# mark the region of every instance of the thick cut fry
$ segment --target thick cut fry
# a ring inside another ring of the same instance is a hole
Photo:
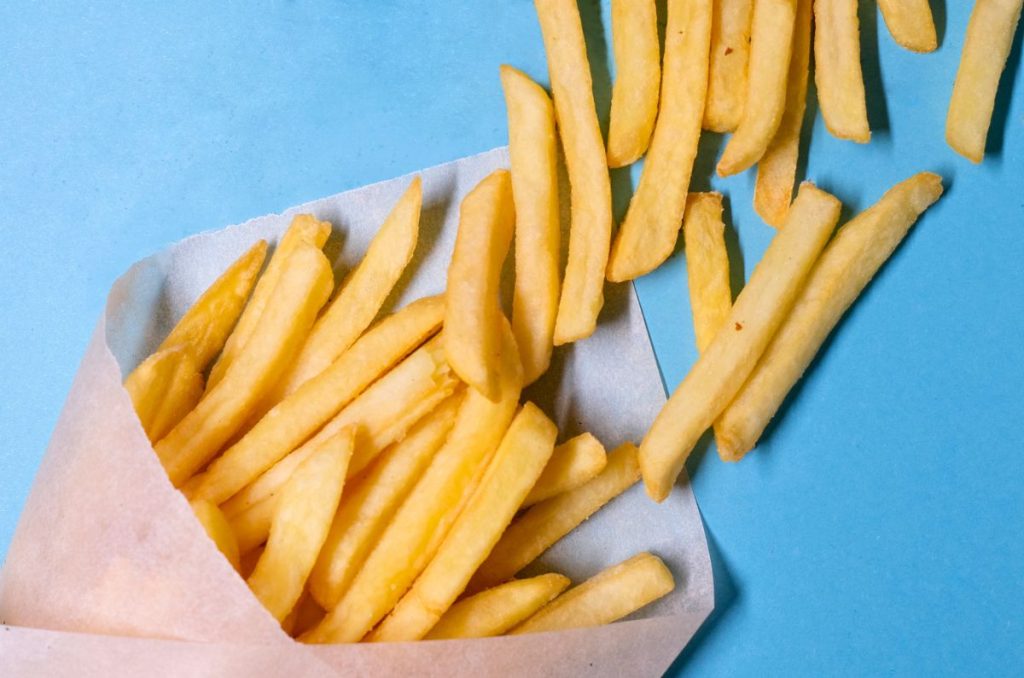
[[[210,374],[207,387],[212,388],[222,379],[228,369],[251,337],[276,285],[279,281],[288,257],[302,244],[310,245],[319,249],[323,247],[332,232],[330,222],[320,221],[308,214],[301,214],[294,217],[291,224],[276,247],[266,269],[257,282],[250,298],[236,324]]]
[[[387,450],[365,475],[353,481],[354,485],[343,500],[309,581],[310,594],[326,609],[334,609],[374,545],[400,505],[444,442],[454,423],[464,394],[460,393],[448,399],[413,428],[407,437]]]
[[[752,18],[746,99],[741,120],[726,147],[717,167],[718,176],[724,177],[736,174],[753,166],[766,152],[781,124],[786,106],[787,79],[791,57],[797,0],[755,0]]]
[[[527,507],[576,488],[596,477],[604,468],[607,462],[607,454],[600,442],[592,434],[584,433],[556,447],[548,464],[524,501],[522,506]]]
[[[215,503],[222,503],[254,480],[314,433],[386,371],[416,348],[420,343],[439,329],[444,315],[444,301],[442,297],[432,297],[416,301],[379,323],[362,337],[329,368],[276,406],[244,437],[212,464],[203,476],[192,496],[207,499]]]
[[[462,201],[457,238],[448,271],[443,339],[448,362],[461,379],[489,398],[496,399],[499,393],[499,363],[493,359],[501,350],[501,310],[499,292],[501,272],[512,238],[515,220],[510,172],[498,169],[482,180]]]
[[[527,402],[511,424],[473,495],[445,538],[434,558],[391,613],[369,637],[372,642],[397,642],[421,639],[431,629],[464,589],[475,571],[498,541],[551,457],[558,432],[556,426],[534,404]]]
[[[724,224],[722,220],[722,195],[718,193],[695,193],[690,195],[684,224],[685,250],[689,293],[697,347],[699,352],[704,352],[728,317],[732,304],[728,254],[724,238]]]
[[[277,495],[265,497],[260,501],[235,515],[229,517],[230,526],[238,544],[241,553],[247,553],[253,549],[264,544],[269,536],[272,521],[277,499]]]
[[[450,607],[424,639],[462,639],[499,636],[524,621],[566,589],[570,583],[569,579],[559,574],[551,573],[527,579],[511,581],[462,600]]]
[[[890,33],[898,44],[911,51],[921,53],[933,52],[938,46],[937,34],[929,0],[878,0],[878,4]]]
[[[206,501],[191,502],[191,507],[199,522],[218,549],[233,567],[237,570],[240,564],[239,553],[239,546],[231,527],[224,515],[217,507]]]
[[[302,639],[311,642],[354,642],[360,640],[397,602],[430,561],[471,495],[515,413],[522,385],[521,368],[508,322],[504,326],[501,359],[501,396],[497,402],[488,399],[474,389],[469,389],[448,439],[383,533],[342,599],[317,628]]]
[[[670,256],[678,239],[694,162],[697,153],[707,85],[707,75],[712,17],[711,0],[669,0],[660,111],[637,191],[633,197],[612,249],[607,275],[609,280],[619,282],[636,278],[653,270]]]
[[[585,338],[593,333],[603,302],[604,275],[608,260],[612,223],[611,190],[605,150],[594,103],[592,82],[580,16],[576,0],[534,0],[544,41],[554,102],[571,190],[571,221],[568,256],[554,332],[554,345],[561,345]]]
[[[525,622],[511,631],[513,635],[599,626],[611,623],[629,615],[671,592],[675,586],[672,574],[660,559],[648,553],[642,553],[628,560],[607,569],[558,597]]]
[[[150,441],[155,442],[161,439],[193,409],[201,397],[204,389],[202,377],[187,346],[181,345],[160,350],[152,355],[130,374],[124,385],[131,399],[140,422]]]
[[[755,210],[767,224],[777,228],[784,223],[791,203],[796,177],[801,133],[806,106],[811,45],[812,9],[812,0],[798,0],[787,88],[785,110],[779,129],[758,165],[754,199]]]
[[[345,475],[345,468],[353,450],[354,429],[348,429],[347,445],[329,447],[307,460],[296,472],[283,489],[274,512],[272,529],[265,549],[247,582],[257,598],[279,622],[287,617],[301,596],[307,579],[325,540],[341,496]]]
[[[609,168],[623,167],[637,161],[647,149],[657,116],[660,79],[659,48],[656,4],[654,0],[611,0],[613,46],[616,74],[612,95],[607,151]]]
[[[748,62],[750,52],[751,22],[753,0],[714,0],[707,100],[704,112],[703,125],[706,130],[722,133],[734,131],[740,122],[745,104]]]
[[[930,173],[921,173],[895,186],[876,204],[842,227],[816,263],[794,305],[743,387],[718,420],[719,450],[723,459],[736,462],[753,447],[791,388],[799,379],[835,325],[893,251],[918,218],[942,193],[941,177]]]
[[[647,492],[652,499],[661,502],[667,497],[688,456],[700,437],[730,402],[754,368],[758,359],[791,308],[806,277],[838,221],[841,205],[837,199],[808,183],[803,183],[785,225],[775,236],[746,286],[738,297],[725,324],[662,409],[641,445],[640,463]]]
[[[865,88],[862,74],[858,12],[858,0],[816,0],[813,7],[814,29],[815,79],[819,104],[827,129],[836,137],[866,144],[871,136],[867,114]]]
[[[603,506],[637,482],[640,478],[636,446],[629,442],[609,453],[605,469],[592,480],[576,489],[535,505],[527,511],[509,527],[472,579],[466,590],[473,592],[494,586],[511,578]]]
[[[154,448],[175,486],[179,486],[208,462],[246,421],[251,410],[277,381],[307,335],[319,310],[328,298],[333,282],[329,263],[320,250],[312,247],[303,247],[293,253],[252,338],[221,382]]]
[[[967,29],[964,45],[946,122],[946,141],[954,150],[975,163],[980,163],[983,159],[1000,79],[1010,53],[1024,0],[976,0]]]
[[[546,92],[523,73],[508,66],[501,66],[501,76],[508,112],[509,148],[515,216],[515,268],[512,325],[523,365],[525,385],[531,383],[547,370],[551,357],[560,286],[559,271],[560,231],[557,176],[557,142],[553,106]]]

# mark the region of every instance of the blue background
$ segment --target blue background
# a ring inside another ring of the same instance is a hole
[[[988,157],[979,168],[957,157],[943,142],[944,117],[971,2],[933,1],[943,47],[934,55],[914,55],[895,47],[870,2],[862,2],[863,51],[874,138],[866,148],[831,138],[817,119],[810,134],[807,176],[842,198],[851,213],[872,203],[889,185],[923,168],[941,172],[949,187],[838,328],[756,452],[740,465],[722,465],[713,450],[689,463],[716,562],[718,610],[672,670],[682,675],[994,675],[1024,669],[1024,536],[1024,471],[1022,318],[1024,314],[1024,90],[1020,82],[1020,34],[1003,84]],[[504,144],[507,127],[496,67],[508,61],[546,83],[544,53],[531,2],[298,1],[282,2],[5,2],[0,12],[0,332],[0,554],[5,551],[45,445],[110,285],[132,262],[182,237]],[[667,384],[677,384],[695,357],[683,265],[679,256],[637,285]],[[727,191],[732,229],[748,276],[773,234],[751,211],[752,175],[709,181],[720,138],[707,136],[694,185]],[[583,2],[601,116],[608,116],[607,7]],[[619,215],[629,172],[615,175]]]

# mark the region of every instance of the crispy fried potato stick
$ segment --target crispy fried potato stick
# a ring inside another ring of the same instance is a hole
[[[672,574],[660,559],[650,553],[642,553],[628,560],[605,570],[578,586],[562,594],[522,624],[511,631],[513,635],[599,626],[611,623],[629,615],[671,592],[675,586]]]
[[[566,589],[571,583],[569,579],[559,574],[552,573],[521,580],[514,580],[461,600],[448,609],[424,639],[458,639],[491,637],[500,635],[524,621]]]
[[[277,495],[264,497],[262,500],[233,516],[228,517],[231,529],[236,539],[241,553],[247,553],[265,543],[269,535],[277,499]]]
[[[284,620],[295,606],[302,594],[307,579],[325,540],[340,499],[343,487],[346,467],[353,448],[354,429],[347,429],[347,445],[326,448],[306,461],[293,475],[281,492],[274,513],[270,536],[265,549],[254,570],[247,581],[255,596],[278,621]]]
[[[736,395],[792,306],[811,268],[818,257],[838,221],[841,205],[837,199],[808,183],[803,183],[785,225],[775,236],[746,286],[738,297],[725,324],[662,409],[641,445],[639,460],[647,492],[652,499],[661,502],[667,497],[696,442]]]
[[[941,177],[930,173],[920,173],[898,184],[885,194],[880,201],[842,227],[816,263],[794,305],[743,387],[718,419],[719,449],[722,458],[728,461],[738,461],[753,447],[791,388],[799,379],[828,335],[918,218],[943,193]]]
[[[265,549],[262,545],[247,552],[242,552],[240,558],[240,565],[238,570],[239,574],[243,579],[247,579],[255,569],[256,566]]]
[[[448,271],[443,339],[448,362],[461,379],[490,399],[499,397],[499,364],[493,358],[500,351],[502,313],[499,296],[501,271],[511,242],[515,221],[510,172],[498,169],[482,180],[462,201],[456,241]]]
[[[713,5],[713,15],[707,101],[704,112],[703,126],[706,130],[722,133],[734,131],[740,122],[745,104],[748,62],[750,50],[751,20],[753,0],[714,0]]]
[[[520,71],[508,66],[501,66],[501,78],[508,111],[509,147],[515,216],[515,268],[512,325],[523,365],[525,385],[531,383],[547,370],[552,352],[554,327],[558,306],[560,283],[559,275],[560,231],[557,174],[557,141],[553,106],[546,92]]]
[[[205,465],[246,421],[251,410],[277,381],[307,335],[318,312],[329,296],[333,282],[329,263],[320,250],[306,246],[293,252],[252,338],[221,382],[163,439],[154,447],[174,486],[179,486]],[[210,496],[199,496],[214,501]]]
[[[204,389],[202,376],[198,370],[187,346],[181,345],[160,350],[149,357],[130,374],[124,385],[131,399],[140,422],[150,441],[155,442],[161,439],[193,409],[201,397]]]
[[[217,507],[208,502],[201,500],[190,504],[197,519],[216,546],[236,571],[240,567],[239,546],[231,527],[224,515]]]
[[[440,328],[444,312],[444,297],[430,297],[413,302],[398,312],[386,318],[372,328],[326,370],[276,406],[249,432],[210,466],[193,492],[193,496],[208,499],[215,503],[222,503],[251,482],[304,441],[384,373]]]
[[[711,0],[669,0],[660,112],[639,184],[613,246],[607,276],[609,280],[619,282],[633,279],[651,271],[668,258],[676,244],[685,208],[686,198],[699,141],[706,91],[712,17]]]
[[[611,0],[613,47],[616,69],[616,77],[613,87],[607,148],[608,165],[613,168],[624,167],[638,160],[647,149],[657,116],[660,79],[660,56],[656,4],[653,0]]]
[[[784,223],[792,200],[793,188],[795,184],[801,133],[806,106],[811,45],[812,0],[798,0],[787,88],[785,109],[780,126],[767,150],[758,163],[754,200],[754,208],[765,222],[777,229]]]
[[[955,151],[978,164],[983,159],[1000,79],[1010,53],[1024,0],[976,0],[967,29],[963,50],[950,104],[946,124],[946,141]]]
[[[792,50],[792,40],[795,22],[797,0],[755,0],[752,18],[746,100],[741,119],[717,166],[717,175],[724,177],[739,173],[754,165],[766,152],[782,121],[786,104],[787,79]]]
[[[591,434],[585,433],[575,437],[556,447],[549,462],[523,503],[523,507],[527,507],[576,488],[591,480],[604,469],[607,462],[607,454],[600,442]]]
[[[296,637],[318,624],[326,613],[306,590],[302,595],[290,613],[281,623],[282,630],[291,636]]]
[[[836,137],[862,143],[869,143],[871,134],[867,115],[865,90],[862,72],[858,14],[858,0],[814,0],[814,35],[815,79],[819,104],[827,129]]]
[[[554,334],[555,346],[585,338],[593,333],[603,302],[604,275],[608,259],[612,225],[610,177],[606,166],[606,154],[595,108],[590,70],[579,11],[575,0],[534,0],[544,41],[555,108],[571,189],[571,223],[568,260],[564,276]]]
[[[903,47],[914,52],[925,53],[934,51],[938,46],[937,34],[929,0],[878,0],[878,4],[886,24],[895,41]]]
[[[551,457],[558,432],[556,427],[534,403],[526,402],[511,424],[473,495],[445,538],[433,559],[390,614],[368,638],[373,642],[397,642],[421,639],[435,624],[461,593],[477,568],[485,559],[509,524]]]
[[[732,307],[732,298],[728,255],[724,238],[724,224],[722,220],[722,195],[718,193],[692,193],[689,197],[684,225],[685,251],[690,299],[697,347],[699,352],[703,353],[727,319]]]
[[[533,506],[510,526],[476,573],[467,588],[470,593],[507,581],[606,504],[638,481],[640,477],[636,447],[629,442],[610,452],[603,471],[586,484]]]

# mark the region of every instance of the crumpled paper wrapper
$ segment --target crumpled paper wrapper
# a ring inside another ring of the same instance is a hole
[[[676,576],[677,588],[673,593],[625,621],[600,628],[479,640],[305,647],[286,636],[203,532],[182,495],[170,485],[133,412],[121,378],[145,357],[224,267],[260,237],[275,242],[295,213],[310,212],[336,226],[326,252],[337,259],[339,276],[355,264],[411,177],[404,177],[333,196],[223,230],[192,237],[134,265],[115,285],[75,380],[14,537],[0,579],[0,666],[6,675],[44,676],[174,675],[178,676],[277,675],[331,676],[657,676],[665,671],[713,608],[713,580],[707,546],[697,507],[685,477],[664,505],[649,501],[638,484],[546,553],[529,571],[559,570],[578,582],[645,549],[661,556]],[[626,440],[639,441],[666,398],[638,302],[631,286],[610,287],[598,332],[587,340],[557,351],[552,370],[525,394],[558,422],[563,439],[583,430],[592,431],[609,449]],[[508,165],[507,149],[496,150],[423,171],[424,205],[418,255],[389,306],[443,290],[462,197],[491,170]]]

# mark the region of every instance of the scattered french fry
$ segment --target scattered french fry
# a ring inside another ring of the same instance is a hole
[[[713,15],[707,99],[702,126],[709,131],[723,133],[734,131],[740,122],[745,104],[748,62],[750,53],[751,21],[753,0],[716,0],[713,4]]]
[[[124,384],[142,426],[151,442],[155,442],[161,439],[193,409],[201,397],[204,389],[202,377],[187,346],[180,345],[159,350],[148,358],[131,373]]]
[[[607,148],[608,165],[613,168],[624,167],[638,160],[647,149],[657,116],[660,79],[660,56],[656,4],[654,0],[611,0],[613,47],[616,69],[616,77],[613,87]]]
[[[523,507],[527,507],[576,488],[591,480],[604,469],[607,462],[607,454],[600,442],[592,434],[584,433],[569,440],[555,448],[550,460],[523,503]]]
[[[697,347],[699,352],[703,353],[728,318],[732,305],[732,298],[728,255],[724,238],[722,195],[718,193],[694,193],[689,196],[686,216],[684,222],[685,251],[689,292]]]
[[[938,46],[937,34],[929,0],[878,0],[878,4],[889,31],[898,44],[911,51],[921,53],[933,52]]]
[[[239,546],[231,527],[224,515],[217,507],[206,501],[191,502],[191,507],[196,517],[218,549],[233,567],[237,570],[240,566]]]
[[[871,136],[867,114],[865,89],[861,66],[858,9],[858,0],[815,0],[814,5],[814,35],[815,79],[819,104],[827,129],[836,137],[866,144]]]

